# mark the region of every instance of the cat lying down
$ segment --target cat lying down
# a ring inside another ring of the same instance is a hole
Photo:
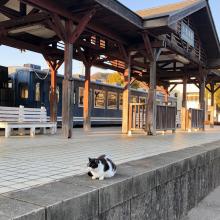
[[[102,180],[104,180],[104,178],[109,178],[114,176],[116,172],[116,166],[112,161],[110,158],[105,155],[101,155],[100,157],[96,158],[89,158],[89,162],[87,166],[89,171],[88,174],[90,176],[91,176],[93,180],[97,179]]]

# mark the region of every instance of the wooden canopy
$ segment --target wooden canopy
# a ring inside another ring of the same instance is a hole
[[[128,81],[130,76],[150,84],[150,88],[155,89],[155,84],[169,86],[172,80],[188,78],[194,78],[200,81],[208,74],[210,69],[220,68],[220,50],[219,41],[209,6],[208,1],[204,0],[187,0],[180,3],[162,7],[134,12],[115,0],[18,0],[0,0],[0,43],[9,46],[24,50],[25,49],[43,54],[52,71],[51,80],[52,95],[51,100],[54,111],[56,111],[54,103],[56,99],[56,71],[65,60],[65,88],[70,87],[64,93],[64,97],[68,100],[68,104],[64,100],[64,104],[69,106],[67,110],[69,114],[67,118],[71,122],[71,98],[72,62],[72,58],[82,61],[86,67],[86,94],[89,95],[90,67],[94,66],[111,69],[124,73]],[[86,108],[88,113],[89,106],[88,102]]]

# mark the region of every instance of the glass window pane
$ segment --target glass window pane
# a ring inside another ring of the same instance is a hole
[[[56,89],[57,97],[57,103],[59,103],[60,97],[60,89],[58,85]]]
[[[137,103],[138,101],[138,97],[136,96],[131,96],[131,103]]]
[[[146,102],[146,98],[144,97],[139,97],[139,103],[141,103],[145,104]]]
[[[123,94],[121,92],[119,95],[119,109],[122,109],[123,107]]]
[[[94,107],[97,108],[105,108],[105,91],[101,90],[94,90]]]
[[[79,93],[78,104],[81,108],[83,106],[84,92],[84,88],[83,87],[79,87]]]
[[[25,84],[20,84],[20,97],[23,99],[28,99],[28,86]]]
[[[117,93],[112,92],[108,92],[108,96],[107,101],[108,105],[107,103],[108,109],[117,109]]]
[[[38,83],[40,82],[36,83],[35,88],[35,101],[40,101],[40,83]]]

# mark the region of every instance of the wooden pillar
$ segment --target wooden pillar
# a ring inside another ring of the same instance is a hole
[[[149,136],[150,135],[156,135],[156,59],[150,62],[150,86],[148,92],[147,106],[146,117],[146,124],[145,129]]]
[[[183,81],[183,91],[182,102],[181,117],[181,129],[185,131],[187,130],[187,77],[185,74]]]
[[[83,107],[84,105],[83,112],[83,118],[84,120],[83,127],[85,131],[89,131],[91,128],[91,120],[90,118],[91,114],[90,91],[90,79],[91,69],[91,65],[84,63],[85,67],[85,75],[84,90]]]
[[[65,43],[64,60],[64,66],[65,64],[64,71],[64,77],[63,84],[62,99],[63,103],[62,104],[62,128],[64,137],[69,138],[73,137],[72,136],[73,120],[73,105],[74,87],[72,75],[72,69],[73,49],[73,44],[71,44],[68,38]],[[71,28],[72,23],[70,21],[66,21],[66,27],[67,33],[71,33],[71,32],[72,26]]]
[[[164,87],[164,92],[165,90],[164,97],[164,102],[167,106],[168,105],[169,91],[168,90],[169,86],[167,85],[162,86]]]
[[[200,88],[199,97],[200,109],[202,109],[203,111],[203,126],[202,130],[205,130],[205,115],[206,111],[205,110],[206,110],[205,101],[205,75],[204,71],[200,70]]]
[[[57,91],[57,71],[62,64],[63,63],[63,59],[58,59],[60,60],[49,58],[51,57],[44,56],[49,66],[51,75],[50,95],[50,121],[52,122],[56,122],[57,120]]]
[[[130,63],[131,65],[131,58],[129,54],[129,56],[127,66],[124,73],[124,78],[125,86],[123,92],[123,101],[122,118],[122,132],[123,134],[127,134],[129,131],[129,112],[130,94],[130,78],[131,68]]]
[[[56,94],[57,86],[57,72],[55,68],[50,68],[51,74],[51,83],[50,100],[50,121],[52,122],[56,122],[57,120],[57,92]]]
[[[215,108],[214,109],[215,104],[214,101],[215,87],[214,89],[215,85],[214,83],[210,83],[211,96],[211,100],[210,113],[210,127],[213,128],[214,128],[214,114]]]

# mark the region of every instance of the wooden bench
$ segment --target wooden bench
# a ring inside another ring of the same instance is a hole
[[[48,122],[47,119],[47,115],[45,107],[37,108],[24,108],[23,106],[17,107],[4,107],[0,106],[0,128],[1,128],[5,129],[5,137],[9,137],[11,135],[11,131],[16,128],[21,130],[22,129],[29,128],[30,130],[30,134],[31,136],[35,136],[35,132],[36,128],[40,128],[43,132],[45,135],[47,127],[48,128],[50,128],[51,134],[55,134],[57,130],[57,124],[53,122]]]

